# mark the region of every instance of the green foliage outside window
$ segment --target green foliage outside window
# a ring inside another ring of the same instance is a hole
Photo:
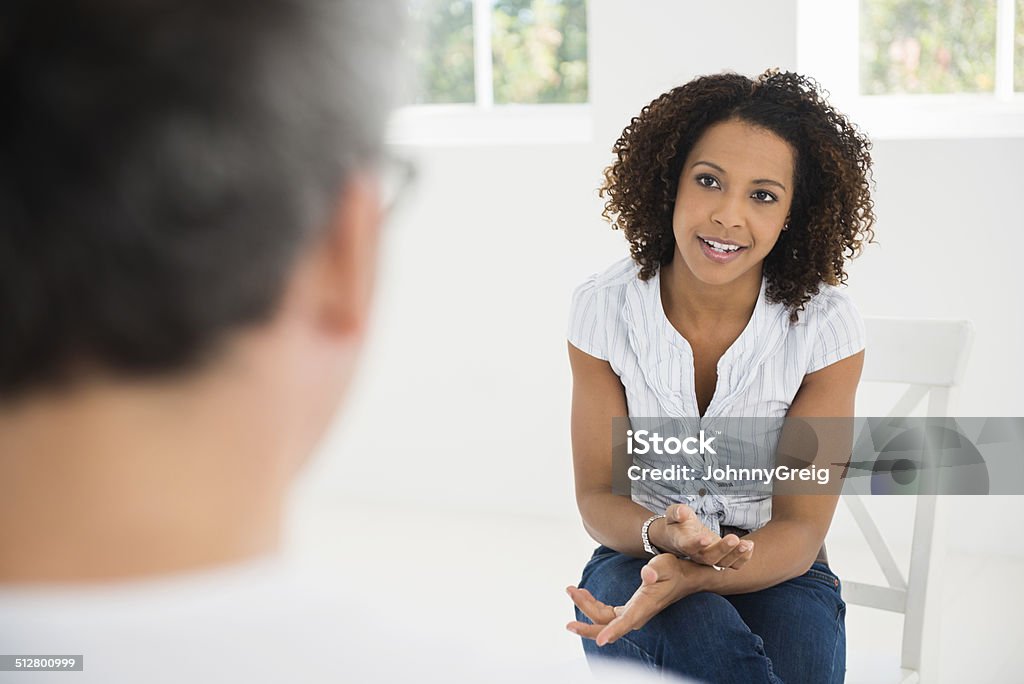
[[[496,0],[494,6],[492,47],[493,51],[494,103],[578,103],[587,101],[587,45],[585,4],[583,0]]]
[[[994,92],[995,82],[996,0],[860,0],[861,92],[865,94],[901,94]],[[1017,32],[1018,88],[1021,83],[1021,38],[1019,28]],[[1017,0],[1019,22],[1024,2]]]
[[[578,103],[588,100],[586,13],[585,0],[492,0],[492,44],[493,94],[495,104]],[[415,91],[411,99],[413,104],[472,103],[478,99],[475,87],[473,0],[408,0],[410,19],[418,35],[410,57],[415,70]]]
[[[1015,44],[1014,57],[1014,67],[1015,71],[1014,82],[1014,90],[1020,92],[1024,92],[1024,0],[1017,0],[1015,11],[1016,20],[1014,46]]]
[[[413,96],[413,104],[471,103],[475,102],[473,4],[471,0],[409,0],[410,21],[420,34],[410,57],[414,66],[415,90]]]

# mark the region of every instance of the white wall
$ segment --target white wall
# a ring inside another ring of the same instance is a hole
[[[401,151],[418,160],[422,176],[413,198],[387,232],[376,319],[361,376],[347,411],[302,482],[306,502],[361,498],[405,504],[424,504],[541,515],[574,516],[568,429],[570,383],[564,334],[570,292],[581,279],[626,254],[624,239],[601,221],[596,189],[612,143],[638,109],[665,90],[696,75],[732,69],[754,76],[768,66],[795,68],[796,0],[756,5],[746,2],[682,3],[671,0],[592,0],[590,8],[591,91],[594,137],[592,143],[410,147]],[[1023,334],[1017,270],[1024,239],[1019,202],[1024,139],[999,140],[879,141],[875,146],[879,243],[850,268],[850,289],[864,314],[973,319],[977,328],[976,344],[958,410],[965,415],[1024,415],[1024,363],[1015,351]]]
[[[878,141],[874,150],[879,241],[850,266],[850,291],[866,315],[972,319],[977,333],[965,380],[957,398],[956,414],[977,416],[1024,415],[1024,362],[1018,352],[1024,331],[1024,308],[1021,304],[1020,255],[1024,249],[1024,220],[1019,203],[1024,175],[1018,160],[1024,159],[1024,139]]]

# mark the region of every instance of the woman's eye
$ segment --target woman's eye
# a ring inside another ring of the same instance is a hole
[[[697,182],[701,185],[705,187],[711,188],[718,187],[718,183],[717,179],[712,176],[706,175],[701,175],[697,177]]]
[[[758,190],[753,193],[753,197],[759,201],[762,202],[768,203],[777,201],[777,198],[769,192],[762,190]]]

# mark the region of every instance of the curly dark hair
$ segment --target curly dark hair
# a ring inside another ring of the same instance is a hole
[[[847,282],[844,262],[860,253],[864,243],[874,242],[870,141],[844,116],[826,102],[827,93],[811,78],[770,68],[755,80],[733,73],[701,76],[660,96],[633,118],[613,147],[617,159],[605,169],[600,196],[606,200],[602,214],[616,229],[623,229],[632,257],[640,267],[639,278],[648,280],[674,255],[673,212],[682,167],[691,149],[711,125],[734,118],[770,131],[789,143],[795,154],[795,184],[788,227],[765,260],[766,297],[789,308],[792,323],[823,282],[834,285]]]

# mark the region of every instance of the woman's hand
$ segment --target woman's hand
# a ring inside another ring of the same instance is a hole
[[[587,590],[571,586],[567,588],[567,592],[575,604],[594,624],[574,620],[567,625],[568,630],[585,638],[595,639],[598,646],[603,646],[616,640],[631,631],[640,629],[653,617],[673,603],[698,590],[693,573],[686,573],[686,566],[693,568],[692,564],[665,553],[651,559],[641,570],[642,584],[624,606],[610,606],[598,600]]]
[[[707,528],[692,509],[684,504],[673,504],[666,509],[665,519],[656,521],[650,527],[649,532],[652,544],[661,550],[683,557],[687,557],[697,563],[725,568],[739,569],[752,557],[754,544],[752,540],[742,540],[734,534],[729,534],[722,538]]]

